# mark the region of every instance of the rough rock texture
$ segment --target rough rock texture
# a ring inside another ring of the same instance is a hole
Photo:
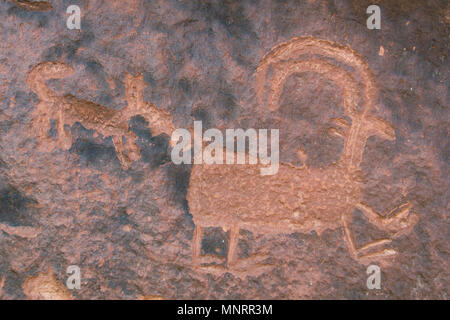
[[[259,1],[149,1],[143,0],[77,1],[82,14],[80,31],[66,28],[66,9],[73,1],[59,0],[45,2],[1,0],[0,11],[0,299],[307,299],[316,298],[449,299],[449,130],[448,67],[450,11],[447,1],[381,0],[382,30],[368,30],[366,8],[373,2],[357,0]],[[191,128],[194,120],[202,120],[204,128],[280,128],[280,143],[281,177],[271,176],[269,181],[242,175],[225,165],[215,170],[171,163],[169,134],[176,128]],[[250,190],[266,183],[271,194],[254,213],[261,219],[255,219],[250,211],[235,219],[226,201],[241,209],[265,193]],[[366,286],[368,264],[380,265],[382,271],[381,290],[369,290]],[[81,267],[81,290],[66,289],[66,268],[72,264]],[[370,255],[364,260],[357,249],[373,243],[383,246],[381,254]],[[357,131],[354,151],[348,151],[346,139],[360,119],[365,135]],[[223,212],[213,212],[218,224],[199,225],[216,200]],[[368,107],[367,116],[350,116],[348,105],[359,115]],[[237,269],[230,260],[245,261]],[[336,128],[349,127],[347,134]],[[208,201],[201,201],[202,189]],[[257,263],[264,267],[256,273]]]

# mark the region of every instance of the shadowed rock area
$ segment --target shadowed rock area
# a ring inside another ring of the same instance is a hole
[[[366,9],[373,2],[357,0],[259,1],[144,0],[76,1],[81,10],[81,30],[71,30],[66,27],[68,0],[36,1],[0,1],[0,299],[449,299],[449,127],[448,69],[450,10],[446,0],[380,0],[381,30],[368,30]],[[260,176],[260,165],[175,165],[171,160],[171,133],[178,128],[192,129],[194,120],[202,121],[205,128],[279,129],[280,169],[276,175]],[[381,267],[381,289],[369,290],[366,285],[368,265]],[[73,264],[81,269],[81,288],[68,290],[66,269]]]

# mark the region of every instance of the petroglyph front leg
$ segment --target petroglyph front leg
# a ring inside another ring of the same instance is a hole
[[[160,109],[151,103],[145,102],[143,96],[145,87],[145,83],[142,75],[133,76],[128,73],[125,77],[126,96],[128,104],[121,112],[123,118],[130,118],[136,115],[141,115],[149,124],[153,136],[157,136],[165,132],[170,137],[175,128],[173,124],[173,120],[171,115],[169,112]]]
[[[343,213],[342,218],[344,229],[344,238],[351,255],[353,259],[363,262],[365,262],[371,259],[377,259],[389,257],[397,255],[397,251],[393,249],[381,249],[383,250],[373,252],[372,250],[385,245],[391,243],[391,239],[382,239],[371,242],[363,246],[364,247],[357,248],[353,235],[350,228],[351,220],[351,216]]]
[[[52,147],[51,145],[53,141],[49,136],[48,133],[50,129],[50,120],[49,118],[44,116],[44,117],[40,116],[42,117],[36,117],[31,121],[30,126],[31,130],[33,134],[37,139],[37,148],[40,152],[41,151],[45,149],[53,149],[53,145]]]
[[[355,206],[369,219],[369,221],[379,228],[387,231],[393,234],[392,238],[396,238],[405,233],[418,222],[418,216],[414,214],[410,214],[411,205],[407,203],[398,207],[393,210],[385,217],[382,216],[365,204],[360,203]],[[359,248],[356,247],[353,235],[350,229],[351,219],[352,218],[345,214],[342,216],[344,228],[344,237],[350,252],[353,258],[362,262],[367,262],[373,259],[377,259],[389,257],[396,255],[397,251],[393,249],[383,249],[379,251],[374,251],[375,249],[391,243],[392,239],[382,239],[371,242]]]
[[[194,266],[199,267],[200,265],[200,261],[199,261],[201,253],[201,245],[202,235],[203,231],[201,226],[197,225],[196,224],[193,237],[192,248],[192,258],[193,264]]]
[[[122,140],[122,136],[113,136],[113,138],[112,138],[117,156],[124,170],[128,169],[131,162],[127,155],[126,154],[124,145]]]
[[[379,228],[387,231],[394,234],[394,237],[397,237],[403,234],[416,224],[418,220],[418,215],[410,213],[411,205],[412,204],[408,203],[404,204],[390,211],[390,213],[384,217],[378,213],[369,206],[360,202],[356,207],[363,212],[364,215],[368,218],[371,223],[375,225]]]
[[[307,166],[307,162],[308,156],[306,152],[300,147],[297,150],[296,154],[298,159],[302,161],[303,167],[304,168],[308,167]]]
[[[66,150],[70,149],[72,142],[72,136],[70,130],[70,129],[66,131],[64,127],[64,121],[63,110],[59,110],[58,123],[58,144],[61,149]]]
[[[333,118],[332,120],[335,125],[339,127],[339,129],[333,128],[333,127],[328,130],[328,133],[331,135],[339,137],[343,139],[345,139],[347,136],[349,128],[349,125],[346,119],[342,118]]]

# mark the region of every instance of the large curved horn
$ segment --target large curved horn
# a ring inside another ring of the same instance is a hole
[[[368,65],[359,54],[349,47],[336,44],[326,40],[322,40],[311,37],[298,37],[286,42],[278,45],[262,58],[257,68],[255,87],[258,99],[259,105],[268,105],[269,109],[273,111],[278,109],[282,86],[286,78],[293,73],[298,72],[298,68],[292,67],[297,64],[303,55],[316,55],[331,58],[352,68],[359,74],[363,82],[363,97],[364,101],[363,112],[363,116],[374,104],[376,99],[377,93],[373,75]],[[318,65],[314,71],[324,73],[325,68]],[[269,69],[272,73],[271,81],[267,81]],[[342,88],[346,83],[339,83],[340,79],[336,79]],[[302,59],[306,62],[312,58]],[[340,68],[339,72],[344,72],[345,70]],[[266,89],[268,82],[270,87]],[[333,77],[331,74],[327,77]]]
[[[268,106],[269,110],[274,111],[279,108],[279,101],[285,82],[289,76],[296,73],[308,71],[322,74],[336,83],[341,89],[343,97],[343,106],[347,114],[352,120],[352,124],[347,134],[342,159],[350,167],[356,168],[361,163],[365,145],[368,137],[372,135],[377,135],[390,140],[395,138],[394,130],[389,124],[368,114],[371,108],[375,105],[377,96],[377,88],[375,84],[374,77],[368,65],[361,56],[348,46],[342,46],[331,42],[310,37],[300,37],[278,45],[262,58],[256,72],[255,88],[259,104]],[[325,58],[334,60],[339,63],[352,68],[354,72],[358,74],[362,82],[362,91],[349,71],[340,66],[332,65]],[[357,103],[362,93],[363,105],[361,111],[357,111]],[[305,54],[309,56],[302,59]],[[317,57],[321,55],[324,59]]]
[[[289,74],[300,72],[313,72],[324,75],[330,79],[340,87],[343,99],[343,106],[348,115],[353,119],[357,116],[357,99],[359,96],[359,89],[358,84],[349,72],[328,62],[313,58],[315,59],[296,61],[288,64],[284,67],[283,72],[279,72],[273,76],[272,83],[275,83],[277,88],[270,92],[273,101],[278,101],[282,92],[282,90]]]

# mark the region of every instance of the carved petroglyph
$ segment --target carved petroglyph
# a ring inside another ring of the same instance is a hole
[[[127,73],[125,77],[126,97],[128,105],[121,110],[114,110],[95,103],[77,98],[71,95],[59,96],[48,87],[45,80],[63,78],[72,74],[75,70],[66,64],[58,62],[44,62],[35,66],[28,72],[26,82],[38,96],[39,102],[32,114],[31,128],[38,139],[38,146],[42,149],[53,149],[55,142],[48,134],[50,127],[50,119],[54,119],[57,125],[58,137],[56,144],[59,148],[66,150],[71,147],[72,139],[70,131],[65,129],[64,125],[72,126],[76,122],[80,122],[86,129],[94,129],[105,137],[112,136],[117,156],[123,168],[128,168],[132,162],[140,158],[140,149],[136,144],[136,135],[128,129],[128,122],[134,115],[141,115],[149,122],[153,135],[165,133],[170,136],[174,128],[170,114],[143,100],[143,93],[145,86],[142,75],[134,76]],[[122,142],[125,137],[126,143]]]
[[[3,293],[3,288],[5,281],[6,277],[4,275],[0,281],[0,298],[2,297]]]
[[[343,228],[345,241],[352,257],[362,263],[375,258],[388,257],[397,253],[394,249],[381,249],[392,240],[406,232],[417,222],[417,215],[410,212],[411,206],[406,204],[392,211],[390,215],[383,217],[362,202],[364,182],[359,168],[367,139],[374,135],[391,140],[395,139],[394,129],[390,124],[369,114],[376,102],[377,90],[372,73],[367,63],[350,48],[309,37],[293,39],[276,47],[262,59],[257,69],[255,87],[259,104],[275,112],[279,107],[279,101],[283,86],[289,75],[304,72],[314,72],[332,80],[341,89],[344,109],[351,122],[344,119],[334,119],[335,126],[329,133],[345,139],[344,149],[339,162],[323,169],[300,167],[281,162],[277,176],[259,176],[259,165],[194,165],[192,172],[187,197],[195,225],[192,248],[193,264],[203,270],[251,274],[259,267],[237,259],[237,245],[241,228],[257,233],[271,234],[315,231],[319,234],[328,229]],[[226,269],[214,264],[206,265],[205,259],[212,260],[201,255],[202,232],[204,227],[221,227],[229,232],[229,240]],[[352,214],[357,207],[371,223],[393,235],[388,239],[380,239],[357,249],[351,232]],[[300,147],[297,152],[300,159],[306,160],[306,154]],[[361,84],[342,65],[351,67]],[[362,108],[357,105],[362,100]]]
[[[138,300],[167,300],[163,297],[154,295],[143,295],[145,296],[141,296],[136,299]]]
[[[12,3],[16,5],[21,8],[31,11],[48,11],[53,10],[53,7],[51,3],[47,1],[40,1],[20,0],[8,0]]]
[[[39,234],[38,230],[32,227],[24,226],[11,226],[7,224],[1,223],[0,224],[0,231],[2,231],[11,235],[29,239],[34,238]]]

